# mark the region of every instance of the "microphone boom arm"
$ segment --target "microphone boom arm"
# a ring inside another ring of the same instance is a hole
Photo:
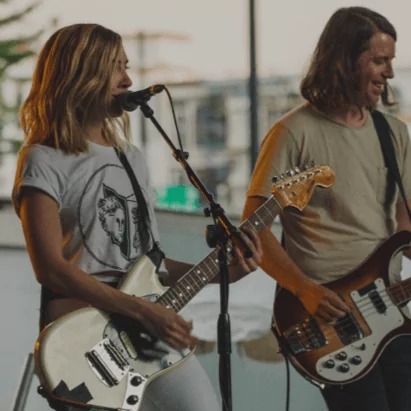
[[[191,183],[201,194],[209,206],[209,214],[213,216],[215,220],[219,222],[221,226],[224,230],[228,238],[235,239],[235,241],[244,251],[244,256],[249,259],[252,255],[252,252],[241,236],[240,232],[230,221],[227,217],[222,207],[218,204],[214,202],[213,196],[206,188],[188,163],[186,154],[180,150],[178,150],[163,129],[154,116],[153,110],[148,106],[147,102],[141,102],[140,108],[144,116],[150,120],[159,132],[172,151],[173,156],[180,164],[184,169]]]

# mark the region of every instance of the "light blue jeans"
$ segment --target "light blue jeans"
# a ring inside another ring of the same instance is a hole
[[[201,365],[195,356],[190,356],[182,365],[167,373],[159,377],[150,384],[144,393],[141,411],[220,411],[221,409],[214,390],[209,379]]]

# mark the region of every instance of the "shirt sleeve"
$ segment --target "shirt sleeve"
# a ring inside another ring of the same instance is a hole
[[[272,180],[274,176],[279,176],[286,173],[287,170],[293,170],[299,163],[300,151],[295,138],[289,129],[280,122],[275,124],[262,141],[260,152],[253,173],[247,194],[248,197],[255,196],[261,196],[266,198],[270,197],[273,185]]]
[[[16,174],[12,194],[12,202],[17,215],[20,216],[20,208],[21,192],[23,187],[31,187],[40,190],[48,195],[56,201],[60,208],[62,195],[64,191],[64,181],[61,170],[55,165],[55,156],[45,148],[38,146],[31,146],[29,147],[23,147],[19,154],[17,164]]]

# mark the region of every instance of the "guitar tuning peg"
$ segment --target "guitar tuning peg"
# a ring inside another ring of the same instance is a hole
[[[279,177],[278,176],[274,176],[272,179],[272,181],[275,185],[279,180]]]
[[[304,163],[303,167],[305,171],[307,171],[309,167],[308,167],[307,163]]]
[[[295,173],[291,170],[288,170],[286,173],[286,174],[288,177],[292,177],[294,174]]]
[[[295,167],[295,173],[298,174],[301,172],[299,168],[297,167]]]
[[[281,174],[280,177],[282,180],[285,180],[285,178],[284,174]]]
[[[310,163],[312,167],[315,167],[316,165],[314,160],[313,159]]]

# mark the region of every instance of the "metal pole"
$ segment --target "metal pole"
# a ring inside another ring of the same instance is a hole
[[[258,82],[257,78],[256,55],[255,13],[255,0],[249,0],[249,27],[250,49],[250,65],[249,88],[250,116],[250,173],[252,173],[257,159],[258,151]]]
[[[23,374],[21,378],[20,383],[15,398],[14,403],[11,409],[13,411],[23,411],[25,407],[28,395],[29,395],[31,384],[33,378],[34,372],[34,360],[33,355],[31,352],[27,357],[25,365]]]

